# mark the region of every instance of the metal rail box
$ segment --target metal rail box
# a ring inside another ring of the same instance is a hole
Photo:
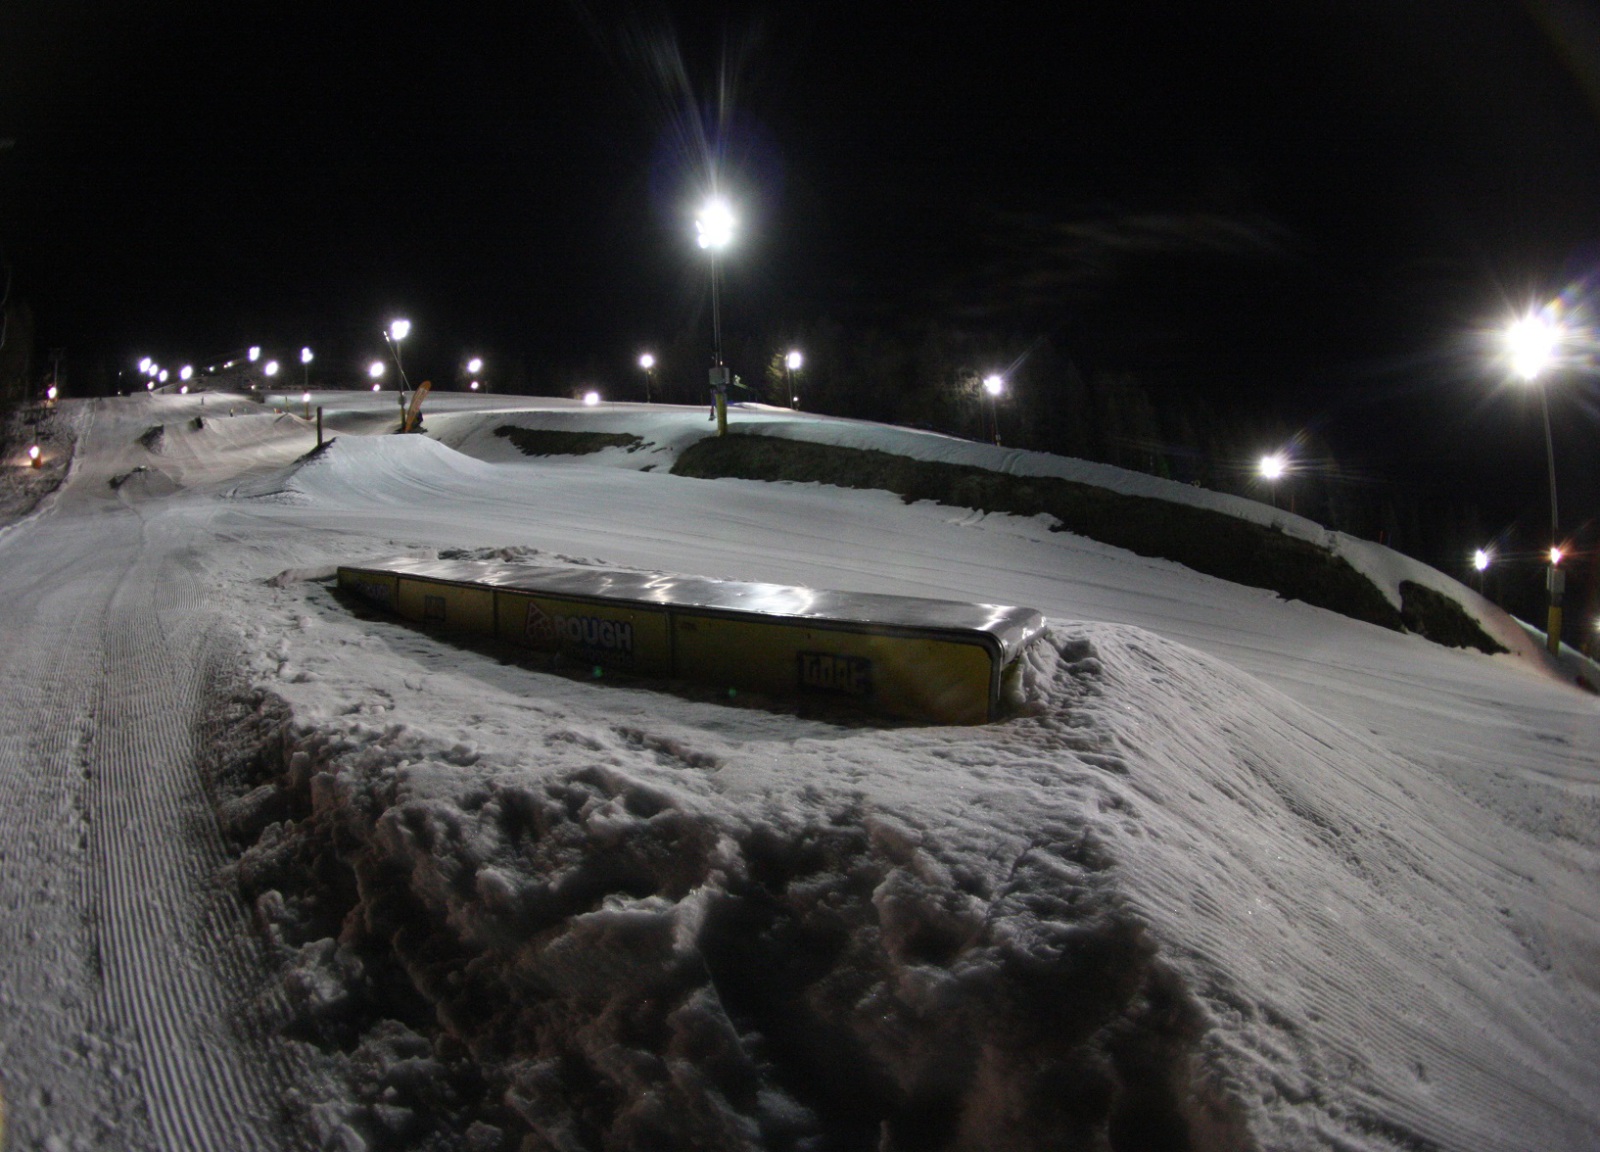
[[[982,723],[998,714],[1003,672],[1043,630],[1043,617],[1033,609],[601,569],[545,567],[498,562],[399,560],[338,568],[339,584],[409,619],[442,625],[553,653],[577,663],[778,696],[816,693],[848,698],[890,715],[958,724]]]

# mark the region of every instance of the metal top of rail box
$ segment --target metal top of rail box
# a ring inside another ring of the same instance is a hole
[[[551,596],[630,603],[666,609],[685,609],[850,626],[854,628],[929,631],[964,634],[997,648],[1002,664],[1008,663],[1043,631],[1044,618],[1036,609],[881,594],[823,590],[802,587],[584,567],[549,567],[494,561],[397,559],[344,566],[353,571],[377,572]]]

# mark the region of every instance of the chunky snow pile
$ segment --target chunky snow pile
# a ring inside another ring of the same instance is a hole
[[[239,778],[222,811],[225,828],[247,845],[236,876],[281,955],[293,1034],[343,1056],[341,1085],[306,1110],[322,1140],[407,1147],[448,1138],[470,1146],[579,1148],[1238,1146],[1243,1123],[1197,1052],[1205,1018],[1118,893],[1115,865],[1094,828],[1103,766],[1083,738],[1086,758],[1035,767],[1035,781],[995,779],[998,796],[1024,785],[1043,806],[1023,828],[995,829],[992,812],[908,811],[824,774],[784,788],[780,763],[761,804],[730,797],[719,778],[736,765],[644,730],[544,725],[518,763],[497,762],[463,743],[447,747],[400,726],[353,722],[290,728],[283,770],[259,785]],[[1049,724],[1075,724],[1057,686],[1034,684]],[[1088,642],[1073,640],[1066,685],[1096,670]],[[874,745],[888,733],[836,731],[832,737]],[[953,772],[975,788],[990,775],[975,765]]]
[[[1597,1116],[1585,1093],[1600,1044],[1585,1028],[1594,994],[1548,976],[1579,958],[1524,912],[1528,881],[1496,856],[1481,857],[1459,800],[1381,750],[1217,661],[1134,628],[1059,624],[1031,654],[1011,719],[980,729],[840,727],[643,689],[564,680],[460,652],[441,667],[438,642],[395,623],[341,621],[325,590],[299,585],[315,644],[281,646],[265,682],[293,707],[282,755],[232,782],[223,825],[244,849],[235,877],[279,955],[292,1035],[327,1055],[328,1081],[299,1100],[300,1113],[327,1146],[536,1148],[906,1148],[1517,1147],[1532,1132],[1548,1147],[1576,1147]],[[1538,854],[1532,838],[1503,828],[1519,852]]]

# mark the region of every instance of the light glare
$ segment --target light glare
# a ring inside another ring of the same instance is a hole
[[[389,334],[392,340],[399,342],[407,337],[411,329],[411,322],[407,319],[396,319],[390,324]]]
[[[646,352],[640,356],[638,362],[640,367],[647,371],[651,370],[655,365],[655,357],[650,353]]]
[[[997,397],[1003,391],[1004,385],[1004,380],[999,374],[990,374],[983,379],[983,386],[985,390],[989,395]]]
[[[271,360],[265,364],[263,370],[265,375],[269,377],[275,376],[279,370],[279,363],[275,360]]]
[[[600,401],[600,394],[596,391],[589,391],[584,394],[583,399],[583,403],[587,406],[596,406]]]
[[[1564,330],[1560,324],[1549,319],[1541,313],[1531,313],[1509,325],[1504,336],[1513,372],[1525,381],[1532,382],[1550,366],[1565,335]]]
[[[724,199],[717,197],[707,202],[696,219],[697,241],[700,247],[714,251],[721,250],[731,242],[735,221],[732,211]]]
[[[1473,555],[1472,561],[1474,569],[1479,572],[1483,572],[1489,567],[1492,558],[1490,552],[1484,549],[1476,549]]]
[[[802,354],[797,350],[791,350],[787,355],[785,361],[786,367],[792,371],[799,371],[803,362]]]
[[[483,367],[483,360],[478,357],[473,357],[468,360],[466,367],[469,374],[475,375],[481,372]]]
[[[251,346],[248,350],[247,354],[249,362],[256,362],[260,357],[262,349],[258,346]]]
[[[1564,550],[1559,546],[1552,546],[1549,552],[1549,561],[1552,567],[1559,565],[1564,557]]]
[[[1283,455],[1278,453],[1274,453],[1263,456],[1259,464],[1259,469],[1261,476],[1270,481],[1275,481],[1281,478],[1286,470],[1286,461]]]
[[[381,379],[385,372],[385,364],[380,360],[375,360],[370,363],[368,373],[371,378],[375,380]],[[377,390],[376,384],[373,390]]]
[[[312,351],[309,347],[302,347],[300,354],[300,360],[302,364],[309,364],[314,359]]]

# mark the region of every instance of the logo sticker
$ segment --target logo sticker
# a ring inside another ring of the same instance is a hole
[[[797,656],[800,686],[811,690],[869,698],[873,693],[872,662],[867,658],[814,652],[798,652]]]
[[[590,657],[629,661],[634,655],[634,633],[632,622],[592,616],[568,616],[547,612],[535,602],[529,601],[523,638],[530,646],[543,650],[571,649]]]

